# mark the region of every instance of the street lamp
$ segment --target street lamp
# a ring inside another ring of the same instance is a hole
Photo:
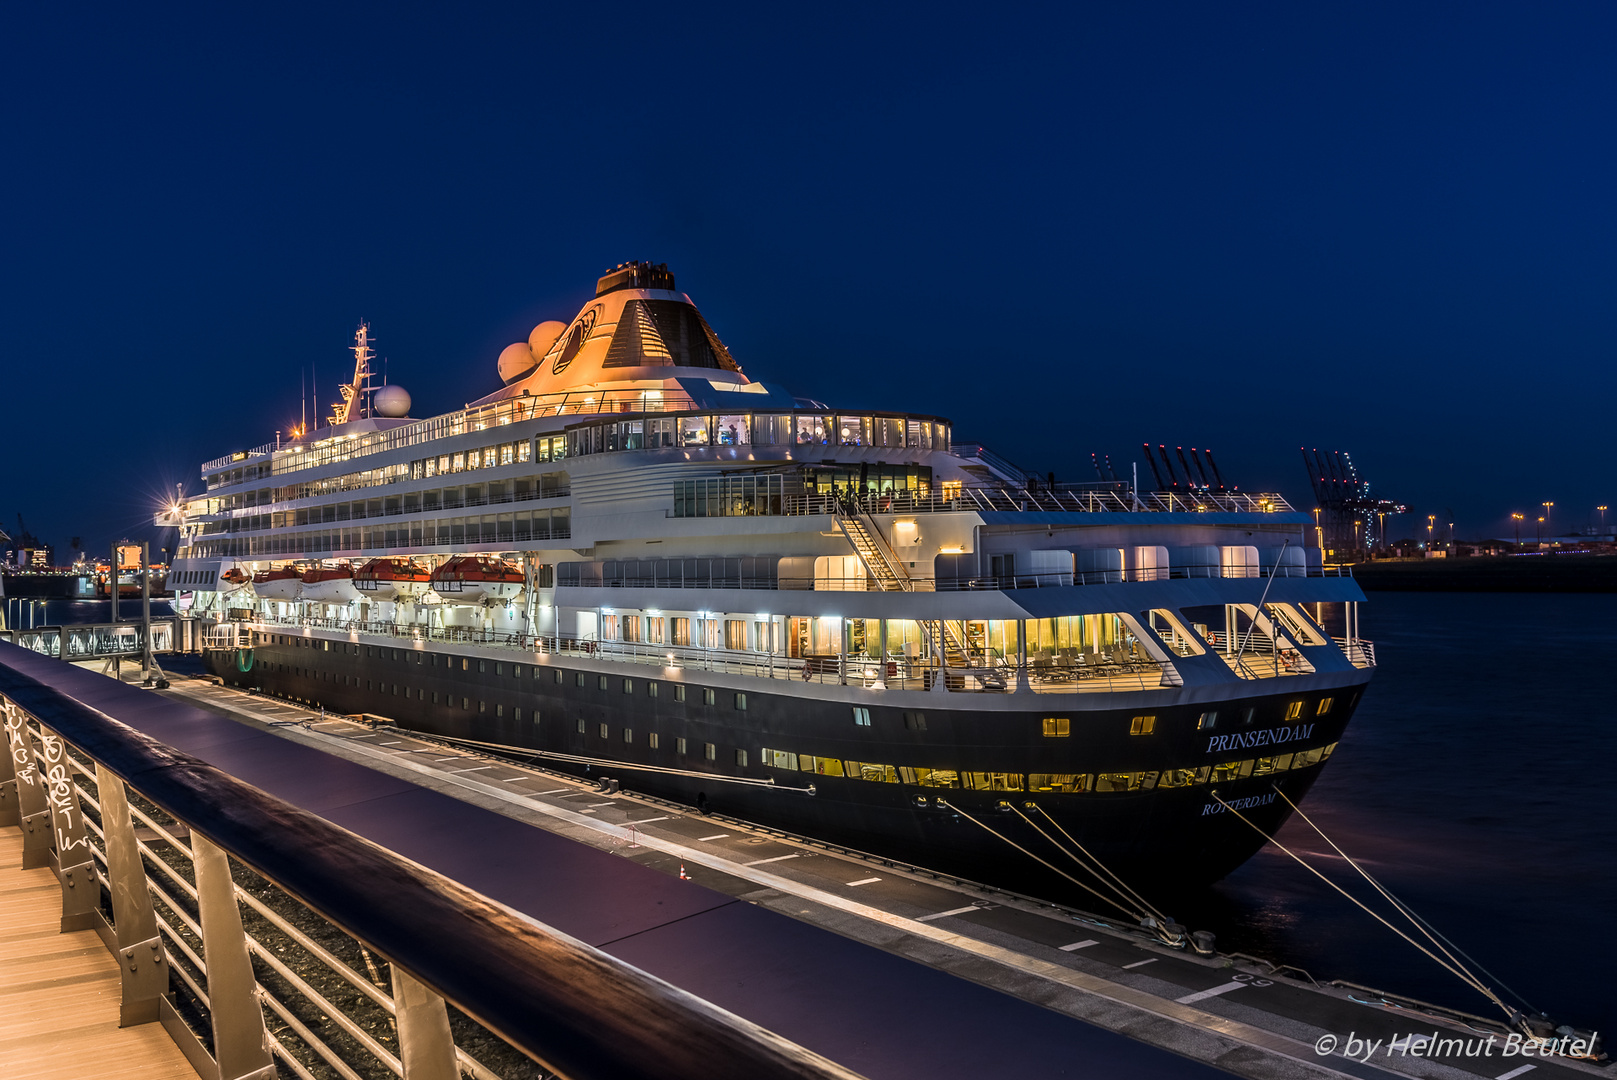
[[[1520,513],[1512,513],[1511,516],[1515,531],[1515,547],[1519,552],[1520,546],[1520,522],[1524,519],[1524,515]]]
[[[1543,528],[1545,521],[1545,517],[1541,515],[1537,519],[1536,540],[1541,546],[1543,542]]]
[[[1606,505],[1601,505],[1596,507],[1601,516],[1600,519],[1600,525],[1602,534],[1604,534],[1605,528],[1605,514],[1608,508]]]
[[[1547,531],[1552,539],[1553,533],[1552,512],[1555,504],[1552,500],[1540,504],[1546,509],[1545,520],[1547,524]]]
[[[1435,526],[1435,515],[1429,515],[1428,520],[1428,539],[1427,552],[1431,551],[1433,540],[1433,534]]]

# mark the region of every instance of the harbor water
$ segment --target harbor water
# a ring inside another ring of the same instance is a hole
[[[1610,658],[1617,649],[1610,597],[1596,594],[1503,594],[1375,592],[1363,612],[1363,634],[1375,642],[1380,667],[1339,750],[1302,808],[1339,846],[1491,973],[1484,981],[1508,986],[1559,1022],[1607,1030],[1617,1018],[1617,947],[1608,920],[1617,907],[1617,787],[1603,770],[1617,755],[1617,725],[1607,713],[1612,696]],[[1176,920],[1218,933],[1219,947],[1297,966],[1322,982],[1337,978],[1487,1015],[1497,1012],[1487,1001],[1273,847],[1269,847],[1213,888],[1161,899]],[[1303,822],[1294,816],[1278,839],[1386,916],[1390,908]],[[34,611],[37,624],[105,623],[109,602],[51,600]],[[120,617],[137,621],[140,602],[124,600]],[[153,601],[153,618],[170,614],[167,601]]]

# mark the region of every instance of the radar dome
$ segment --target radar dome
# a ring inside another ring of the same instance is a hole
[[[497,363],[498,373],[503,382],[508,385],[515,380],[531,372],[538,365],[534,353],[527,342],[519,342],[506,346],[500,354]]]
[[[568,324],[558,321],[550,320],[541,323],[533,329],[529,336],[528,343],[537,362],[542,359],[566,328]]]
[[[375,415],[387,418],[402,418],[408,415],[412,402],[410,394],[401,386],[393,383],[376,389],[372,398],[372,409]]]

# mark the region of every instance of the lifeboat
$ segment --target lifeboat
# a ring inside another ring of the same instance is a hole
[[[354,585],[352,567],[346,563],[332,568],[315,566],[305,570],[301,577],[302,582],[301,599],[318,603],[335,604],[344,604],[360,599],[361,595]]]
[[[353,584],[363,598],[378,601],[411,600],[420,596],[431,586],[432,576],[429,570],[405,557],[385,557],[371,560],[353,573]]]
[[[485,555],[468,555],[451,558],[431,574],[431,586],[445,604],[470,604],[503,603],[517,596],[523,585],[523,572],[519,567],[505,560]]]
[[[278,601],[290,601],[298,599],[303,587],[300,569],[294,566],[289,566],[279,569],[260,571],[253,575],[252,582],[255,594],[262,599]]]
[[[238,588],[247,584],[254,579],[238,567],[233,567],[220,574],[220,580],[228,585]]]

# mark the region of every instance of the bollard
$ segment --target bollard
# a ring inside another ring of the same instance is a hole
[[[454,1044],[444,999],[390,961],[396,1020],[404,1080],[458,1080],[459,1074]]]
[[[97,785],[99,793],[122,984],[119,1027],[128,1027],[159,1019],[159,999],[167,992],[169,979],[167,957],[159,934],[153,902],[147,885],[123,781],[103,766],[97,764]]]
[[[203,952],[219,1080],[275,1080],[277,1075],[268,1044],[268,1038],[226,852],[194,830],[190,836],[203,935]]]

